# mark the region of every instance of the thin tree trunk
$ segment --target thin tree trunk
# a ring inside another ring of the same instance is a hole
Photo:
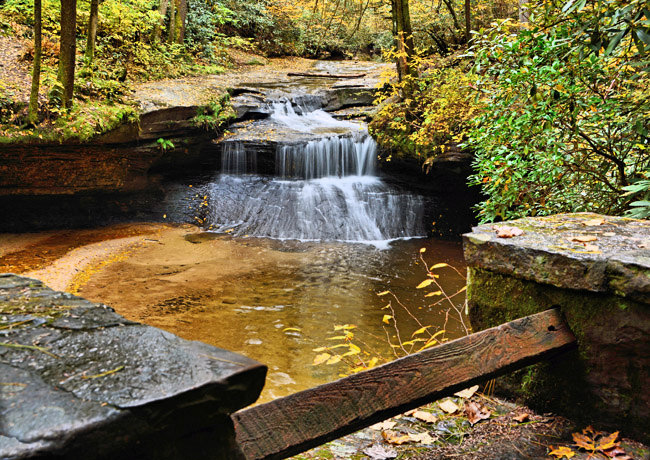
[[[98,23],[98,10],[99,0],[91,0],[90,7],[90,13],[88,25],[88,31],[85,54],[85,60],[87,65],[91,65],[94,59],[95,48],[96,38]]]
[[[447,8],[450,13],[451,14],[455,29],[460,31],[462,29],[458,20],[458,18],[452,4],[451,0],[443,0],[443,2]]]
[[[397,53],[396,62],[399,80],[402,81],[406,75],[413,75],[415,69],[412,68],[411,63],[412,57],[414,50],[413,40],[408,0],[391,0],[392,5],[393,29]]]
[[[169,4],[170,10],[169,31],[168,39],[168,43],[174,43],[175,34],[176,18],[175,0],[170,0]]]
[[[76,0],[61,0],[61,18],[60,22],[61,26],[60,47],[58,75],[58,80],[63,87],[62,104],[64,108],[71,108],[74,90],[74,81],[76,50]]]
[[[38,100],[40,84],[40,75],[42,48],[42,35],[41,31],[42,27],[42,9],[41,0],[34,0],[34,52],[31,89],[29,107],[28,120],[30,124],[35,125],[38,120]]]
[[[176,33],[175,42],[181,44],[183,43],[184,39],[186,23],[187,9],[187,0],[176,0],[176,24],[175,31]]]
[[[160,42],[162,35],[162,30],[167,12],[168,7],[169,3],[169,0],[160,0],[159,11],[161,17],[158,23],[155,27],[154,32],[154,42]]]
[[[468,44],[470,42],[471,36],[470,31],[471,33],[471,17],[470,4],[470,0],[466,0],[464,1],[465,23],[465,39]]]
[[[528,23],[529,19],[529,14],[528,9],[526,5],[528,4],[528,0],[519,0],[518,2],[519,20],[520,23]]]

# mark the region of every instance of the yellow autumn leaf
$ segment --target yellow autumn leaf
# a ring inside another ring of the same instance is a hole
[[[566,446],[561,446],[554,448],[551,445],[551,452],[549,452],[549,455],[553,456],[559,459],[561,458],[565,458],[569,459],[575,456],[575,452],[570,448]]]
[[[382,319],[382,323],[383,322],[389,325],[390,319],[393,319],[393,316],[389,315],[384,315]]]
[[[288,328],[284,328],[283,331],[284,332],[290,331],[301,332],[301,330],[300,328],[292,327],[286,327]]]
[[[424,247],[420,249],[419,252],[422,253],[426,252],[426,247],[425,249]]]
[[[379,293],[378,292],[377,296],[382,296],[386,295],[390,293],[390,291],[384,291]]]
[[[439,263],[437,264],[436,264],[429,268],[431,269],[431,270],[439,268],[441,268],[449,266],[447,263]]]
[[[316,356],[313,361],[313,365],[318,365],[323,363],[327,361],[331,358],[331,355],[327,353],[323,353]]]
[[[433,292],[428,293],[423,297],[428,297],[437,296],[442,294],[442,291],[435,291]]]
[[[431,279],[427,279],[423,281],[415,288],[420,289],[421,289],[428,286],[433,283],[433,280]]]
[[[327,360],[326,364],[330,365],[335,364],[341,361],[341,356],[339,355],[335,355],[333,356]]]
[[[413,338],[416,335],[420,334],[424,332],[429,328],[433,326],[425,326],[415,331],[412,335]]]

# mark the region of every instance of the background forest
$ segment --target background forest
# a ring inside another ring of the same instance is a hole
[[[458,146],[475,157],[471,183],[482,188],[484,199],[475,210],[482,222],[571,211],[590,211],[650,218],[650,155],[648,148],[650,10],[643,0],[584,0],[527,2],[507,0],[333,0],[221,0],[31,0],[0,0],[0,34],[33,40],[34,44],[21,58],[35,68],[30,108],[13,85],[0,79],[0,134],[3,142],[76,139],[86,141],[138,116],[138,109],[130,97],[132,83],[154,79],[223,72],[242,61],[234,58],[239,50],[247,58],[246,65],[264,65],[264,56],[295,56],[317,58],[383,59],[396,62],[397,74],[387,77],[370,129],[382,147],[385,161],[413,155],[429,168],[434,158]]]

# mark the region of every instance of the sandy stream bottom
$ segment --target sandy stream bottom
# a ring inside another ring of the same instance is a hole
[[[70,230],[18,235],[0,235],[0,272],[12,272],[39,279],[51,288],[73,293],[93,301],[109,305],[126,318],[164,329],[189,340],[197,340],[244,354],[269,366],[268,381],[260,401],[267,401],[335,379],[346,370],[345,365],[313,366],[313,348],[335,344],[329,340],[336,324],[356,324],[370,350],[391,354],[382,325],[386,299],[375,295],[389,287],[405,301],[423,277],[423,269],[417,266],[418,247],[434,245],[438,261],[457,263],[461,256],[459,244],[419,240],[400,242],[397,249],[381,251],[369,246],[337,243],[297,243],[253,238],[243,239],[203,232],[193,225],[141,224],[123,224],[98,229]],[[421,307],[414,307],[417,314],[427,315],[427,324],[440,320],[440,313],[435,314]],[[402,323],[408,336],[417,326],[403,313]],[[464,280],[457,277],[448,280],[450,291],[463,285]]]

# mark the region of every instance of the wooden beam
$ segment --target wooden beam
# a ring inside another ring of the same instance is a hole
[[[320,78],[327,78],[350,79],[355,79],[363,77],[367,75],[365,73],[357,74],[340,74],[320,73],[298,72],[288,72],[287,75],[290,76],[311,77]]]
[[[369,370],[270,402],[240,411],[232,415],[238,443],[248,459],[281,459],[301,452],[427,403],[448,396],[464,388],[544,359],[549,355],[571,347],[575,342],[575,338],[564,321],[559,310],[552,309],[467,336]]]

